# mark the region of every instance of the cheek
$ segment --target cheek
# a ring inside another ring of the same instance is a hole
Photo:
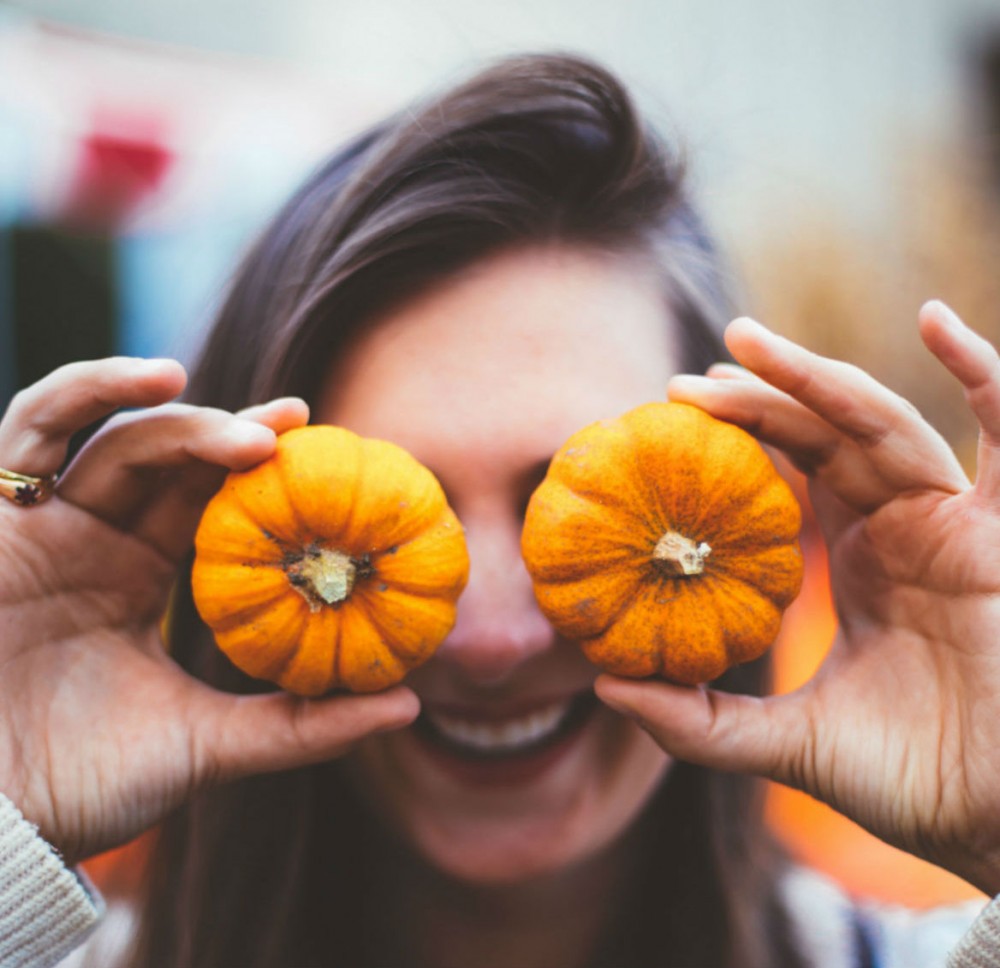
[[[414,852],[431,866],[460,880],[478,883],[511,883],[560,871],[602,851],[632,825],[669,769],[670,761],[645,732],[611,711],[600,709],[573,751],[543,776],[505,788],[465,789],[421,762],[410,730],[373,737],[362,743],[348,758],[349,777],[369,807]]]

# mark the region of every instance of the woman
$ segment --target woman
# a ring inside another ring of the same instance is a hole
[[[837,895],[802,912],[803,883],[763,830],[755,773],[795,784],[827,800],[886,839],[943,865],[993,894],[1000,888],[1000,762],[993,753],[1000,717],[992,636],[992,435],[1000,435],[996,354],[937,303],[921,311],[924,340],[964,384],[986,434],[980,480],[971,488],[950,451],[910,407],[859,371],[812,355],[744,320],[729,328],[729,348],[755,376],[727,367],[672,381],[671,394],[751,429],[808,471],[831,550],[842,628],[835,651],[812,683],[791,697],[765,700],[766,661],[733,670],[707,691],[602,678],[541,619],[518,551],[522,510],[553,452],[576,428],[658,396],[676,372],[700,372],[724,355],[719,335],[727,311],[717,258],[683,191],[681,165],[640,122],[620,85],[596,66],[567,56],[511,59],[357,140],[303,186],[244,261],[182,405],[158,406],[180,394],[185,377],[175,363],[114,360],[65,368],[18,397],[0,426],[0,464],[30,475],[43,499],[72,432],[118,406],[152,407],[117,420],[91,441],[59,480],[54,499],[29,510],[5,504],[3,734],[0,789],[71,863],[162,822],[140,919],[126,962],[138,966],[321,965],[774,966],[874,964],[870,924]],[[215,648],[194,614],[184,569],[173,601],[167,658],[158,625],[202,508],[228,468],[250,467],[272,452],[275,434],[305,422],[311,418],[399,442],[437,473],[466,530],[473,566],[455,628],[434,658],[383,695],[297,700],[241,675]],[[30,888],[17,891],[18,932],[49,957],[79,939]],[[86,921],[87,902],[66,870],[52,872],[61,899]]]

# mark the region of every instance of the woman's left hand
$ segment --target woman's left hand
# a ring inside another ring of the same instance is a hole
[[[992,346],[968,328],[942,303],[928,303],[919,313],[924,343],[963,385],[968,402],[981,427],[977,479],[971,484],[951,449],[913,407],[857,367],[818,356],[748,320],[736,320],[727,332],[727,345],[750,374],[719,366],[706,377],[679,377],[671,384],[671,398],[695,404],[784,451],[809,477],[814,507],[827,542],[839,629],[827,658],[812,680],[792,694],[762,698],[601,675],[595,688],[608,705],[637,719],[671,755],[721,769],[753,772],[802,789],[835,807],[886,841],[951,870],[991,895],[1000,892],[1000,359]]]

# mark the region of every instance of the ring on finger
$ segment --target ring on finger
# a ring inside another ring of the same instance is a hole
[[[53,474],[42,477],[25,475],[0,468],[0,495],[20,507],[29,507],[43,503],[53,495],[58,475]]]

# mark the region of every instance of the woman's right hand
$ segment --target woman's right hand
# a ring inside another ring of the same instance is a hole
[[[290,768],[334,757],[367,734],[406,725],[419,711],[415,694],[401,686],[377,695],[305,700],[283,693],[236,697],[213,689],[184,673],[165,652],[159,631],[178,564],[189,550],[203,507],[229,470],[248,468],[271,455],[277,434],[307,421],[302,401],[283,399],[236,414],[169,402],[184,388],[185,371],[175,362],[114,358],[65,366],[17,395],[0,423],[0,466],[27,475],[46,476],[62,466],[71,434],[121,407],[148,408],[114,418],[84,446],[62,477],[51,500],[28,509],[0,500],[0,752],[0,788],[71,863],[127,840],[159,821],[198,787],[248,774]]]

